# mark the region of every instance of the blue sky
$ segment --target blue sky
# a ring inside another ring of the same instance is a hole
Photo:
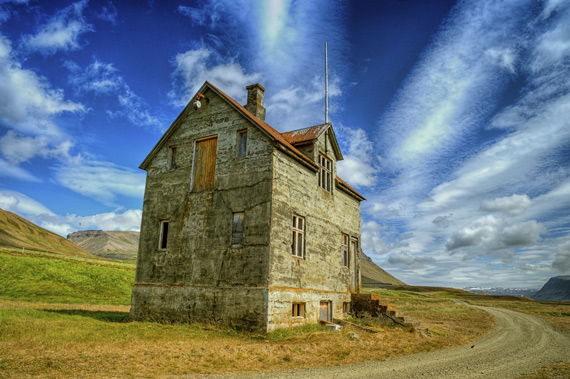
[[[570,1],[486,0],[456,1],[207,1],[55,1],[0,0],[0,206],[61,235],[82,229],[139,230],[145,174],[138,166],[196,91],[206,79],[243,104],[246,96],[245,86],[259,82],[266,88],[267,122],[281,132],[321,123],[324,119],[324,42],[328,41],[330,116],[346,160],[338,164],[339,175],[367,198],[362,207],[362,248],[376,263],[409,284],[467,286],[540,287],[549,277],[570,272]]]

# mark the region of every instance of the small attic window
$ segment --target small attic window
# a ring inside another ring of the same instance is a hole
[[[324,189],[329,192],[331,191],[331,181],[332,177],[331,172],[331,160],[322,155],[319,155],[319,166],[320,166],[318,182],[320,187]]]
[[[169,170],[173,170],[177,168],[176,165],[176,158],[177,146],[170,146],[169,150],[168,161],[168,168]]]
[[[241,130],[237,132],[237,156],[240,157],[245,157],[247,152],[247,129],[243,130]]]

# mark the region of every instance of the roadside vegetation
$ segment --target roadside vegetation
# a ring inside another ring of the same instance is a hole
[[[51,377],[112,377],[135,376],[152,377],[283,370],[307,367],[329,366],[388,358],[460,345],[475,340],[493,328],[495,320],[485,312],[457,303],[456,299],[467,295],[464,291],[444,289],[423,291],[419,289],[371,290],[387,298],[408,316],[422,323],[428,329],[393,326],[375,326],[379,333],[371,334],[348,328],[335,332],[317,324],[278,330],[268,334],[239,331],[214,325],[196,324],[170,324],[154,322],[133,322],[129,320],[129,304],[134,275],[134,265],[0,250],[0,377],[46,376]],[[549,308],[548,312],[560,312],[558,308]]]

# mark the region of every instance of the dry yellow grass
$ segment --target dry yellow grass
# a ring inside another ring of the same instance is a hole
[[[102,376],[136,376],[159,377],[173,375],[191,375],[195,374],[270,371],[308,367],[337,365],[370,360],[378,360],[457,345],[476,339],[492,326],[492,320],[486,313],[462,307],[448,300],[428,301],[426,306],[418,299],[404,306],[418,319],[438,311],[437,333],[426,334],[410,328],[394,327],[381,327],[378,334],[358,333],[359,339],[351,339],[351,330],[345,329],[340,332],[331,332],[315,326],[265,335],[255,334],[199,325],[169,325],[147,322],[126,322],[127,315],[125,307],[103,306],[89,306],[4,302],[0,302],[0,377],[47,376],[51,377],[66,376],[97,377]],[[435,320],[426,318],[427,324]]]

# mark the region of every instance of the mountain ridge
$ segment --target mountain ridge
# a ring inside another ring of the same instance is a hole
[[[72,242],[52,232],[45,229],[14,213],[0,209],[0,246],[10,248],[24,249],[48,252],[64,255],[96,259],[98,258]]]

